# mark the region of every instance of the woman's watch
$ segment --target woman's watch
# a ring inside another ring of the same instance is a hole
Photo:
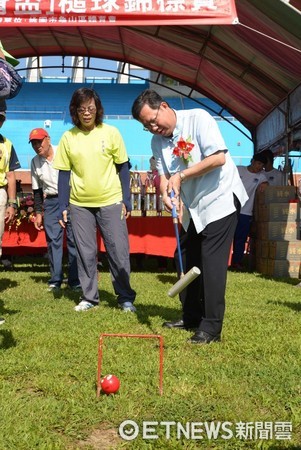
[[[182,171],[180,172],[179,172],[181,184],[185,181],[186,177],[186,176]]]

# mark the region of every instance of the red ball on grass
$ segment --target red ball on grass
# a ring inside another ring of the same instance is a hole
[[[109,374],[102,378],[100,382],[102,391],[106,394],[114,394],[118,392],[120,385],[120,380],[115,375]]]

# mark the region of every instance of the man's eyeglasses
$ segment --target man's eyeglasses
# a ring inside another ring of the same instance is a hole
[[[155,118],[153,119],[149,122],[145,124],[143,124],[143,130],[146,131],[151,131],[152,129],[153,128],[158,126],[157,122],[157,118],[160,110],[161,104],[160,104],[157,111]]]
[[[77,110],[78,114],[83,115],[87,112],[91,114],[92,114],[96,112],[96,107],[90,106],[86,108],[78,108]]]

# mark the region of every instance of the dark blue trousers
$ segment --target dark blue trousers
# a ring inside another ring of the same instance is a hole
[[[252,216],[243,214],[240,214],[239,217],[237,226],[235,231],[233,243],[233,248],[232,259],[231,264],[241,264],[243,259],[245,250],[245,246],[250,230],[252,220]]]
[[[63,256],[64,230],[58,222],[59,208],[58,198],[46,198],[44,201],[44,223],[48,252],[51,277],[48,284],[53,284],[60,286],[63,280]],[[76,253],[72,228],[70,221],[67,222],[66,229],[66,236],[68,256],[68,284],[72,287],[77,286],[80,284],[78,276]]]

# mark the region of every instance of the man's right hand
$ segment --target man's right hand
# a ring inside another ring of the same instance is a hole
[[[68,220],[67,215],[67,210],[64,210],[62,213],[62,219],[59,220],[60,225],[64,228],[65,228]]]
[[[42,224],[43,222],[43,217],[41,213],[37,213],[36,216],[34,223],[35,228],[39,231],[43,230],[44,228]]]

